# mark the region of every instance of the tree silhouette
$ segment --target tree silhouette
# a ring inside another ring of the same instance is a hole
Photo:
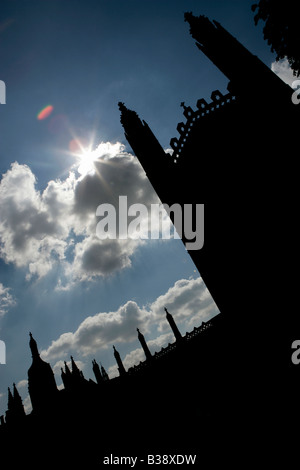
[[[252,4],[252,11],[256,13],[254,17],[255,25],[261,20],[265,22],[263,30],[264,38],[271,47],[271,51],[277,53],[276,61],[287,57],[289,63],[296,77],[300,75],[300,29],[299,25],[300,17],[300,3],[293,0],[261,0],[256,4]]]

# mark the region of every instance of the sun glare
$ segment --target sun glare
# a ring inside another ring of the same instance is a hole
[[[104,164],[111,164],[110,160],[124,151],[125,146],[118,142],[113,144],[109,142],[101,142],[95,149],[94,144],[94,138],[90,141],[82,138],[73,138],[69,143],[69,153],[76,159],[76,163],[71,167],[75,168],[82,177],[88,174],[94,174],[96,171],[98,175],[101,178],[99,171],[99,166],[96,167],[95,162],[100,160]]]
[[[96,152],[91,150],[88,148],[89,149],[84,149],[80,155],[78,155],[79,161],[78,172],[83,176],[87,174],[91,174],[95,172],[95,167],[94,163],[97,158]]]
[[[69,145],[69,149],[77,161],[75,166],[78,172],[83,176],[87,174],[93,174],[95,171],[95,167],[94,163],[97,159],[97,155],[95,150],[92,150],[92,145],[88,143],[85,139],[80,139],[75,138],[70,141]]]

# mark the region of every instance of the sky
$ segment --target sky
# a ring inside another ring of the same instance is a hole
[[[57,385],[61,387],[60,368],[72,355],[87,379],[94,379],[91,362],[93,358],[102,363],[111,377],[118,375],[111,345],[116,345],[127,368],[145,359],[137,338],[136,327],[143,332],[153,353],[175,339],[165,319],[164,306],[170,310],[183,335],[218,313],[218,308],[180,240],[100,239],[96,236],[96,209],[101,203],[118,204],[118,195],[127,195],[128,204],[143,203],[148,208],[159,201],[143,170],[125,139],[117,103],[122,101],[148,123],[164,149],[168,150],[171,137],[177,137],[176,125],[183,120],[181,101],[195,108],[197,100],[202,97],[209,101],[211,92],[217,88],[225,94],[228,81],[221,73],[196,47],[183,17],[185,11],[215,19],[284,80],[291,81],[290,71],[285,61],[278,64],[263,37],[261,24],[255,27],[251,7],[253,1],[163,0],[50,0],[38,1],[2,0],[0,7],[0,78],[6,84],[6,103],[0,105],[0,337],[6,346],[6,364],[0,364],[0,416],[7,408],[7,387],[16,382],[27,412],[31,410],[27,387],[27,371],[32,361],[28,344],[30,330],[37,341],[41,357],[53,366]],[[234,287],[228,295],[234,296]]]

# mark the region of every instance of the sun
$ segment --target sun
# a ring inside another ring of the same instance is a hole
[[[79,173],[83,176],[87,175],[88,174],[94,174],[95,172],[95,166],[94,162],[97,160],[97,156],[95,152],[96,151],[91,150],[88,148],[82,151],[81,155],[77,156],[79,157],[79,165],[77,169]]]
[[[92,144],[88,145],[86,141],[82,139],[77,139],[77,138],[70,141],[69,148],[72,154],[76,158],[76,162],[75,166],[80,175],[84,176],[88,174],[95,174],[95,164],[94,164],[98,157],[96,151],[92,149]]]

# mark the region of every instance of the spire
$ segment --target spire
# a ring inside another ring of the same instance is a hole
[[[142,126],[142,123],[138,115],[135,111],[128,109],[123,102],[119,102],[118,105],[121,112],[120,120],[123,127],[127,127],[128,128],[138,126]]]
[[[205,15],[195,16],[190,12],[186,12],[184,15],[185,21],[189,22],[191,36],[197,41],[196,44],[199,49],[215,64],[224,75],[231,80],[240,78],[241,71],[249,68],[249,58],[254,56],[215,20],[211,22]],[[247,63],[248,63],[248,67],[244,69]]]
[[[65,370],[64,371],[62,367],[61,370],[61,376],[65,389],[69,388],[71,383],[72,383],[72,374],[68,366],[66,361],[64,361]]]
[[[170,155],[166,154],[148,125],[144,120],[141,120],[136,112],[127,108],[123,102],[119,102],[118,104],[121,112],[120,120],[125,132],[125,136],[134,153],[140,162],[149,178],[153,172],[154,177],[157,171],[155,164],[159,165],[161,172],[164,168],[166,171],[170,169]]]
[[[81,379],[84,379],[83,373],[82,372],[78,367],[74,360],[73,356],[70,356],[71,358],[72,375],[73,377],[77,377]]]
[[[180,341],[182,340],[182,336],[174,320],[172,315],[168,312],[166,308],[164,308],[166,313],[166,317],[174,334],[176,341]]]
[[[13,383],[13,395],[15,402],[16,400],[19,401],[21,400],[21,398],[18,391],[16,387],[16,385],[17,384]]]
[[[257,93],[262,93],[264,98],[267,98],[265,86],[269,95],[270,89],[270,82],[284,90],[279,80],[274,80],[275,74],[256,56],[249,51],[217,21],[210,21],[204,14],[197,17],[190,12],[184,14],[185,21],[189,23],[191,36],[197,41],[196,45],[218,68],[230,81],[228,88],[229,91],[239,95],[247,90],[247,94],[252,93],[256,96]],[[241,82],[241,73],[244,79]],[[243,71],[247,71],[246,75]]]
[[[64,361],[65,370],[65,374],[69,376],[70,374],[71,376],[71,372],[68,366],[66,361]]]
[[[75,362],[73,356],[70,356],[71,362],[72,374],[79,375],[80,371]]]
[[[114,345],[113,347],[114,351],[114,356],[118,365],[118,368],[120,376],[122,376],[126,374],[126,371],[123,364],[119,353],[116,349]]]
[[[151,360],[152,358],[152,356],[147,344],[145,340],[144,335],[140,332],[139,328],[137,328],[138,336],[138,338],[144,351],[146,358],[146,359]]]
[[[25,416],[25,413],[21,398],[17,390],[15,383],[13,385],[13,395],[9,387],[8,388],[8,405],[6,413],[6,422],[17,422]]]
[[[7,407],[10,412],[13,408],[14,403],[14,399],[10,389],[10,387],[8,387],[8,403]]]
[[[30,339],[29,344],[31,351],[33,360],[34,359],[40,358],[40,356],[38,350],[37,344],[34,338],[33,337],[31,332],[29,333]]]
[[[95,359],[93,359],[92,364],[93,364],[92,368],[97,382],[98,384],[102,384],[103,382],[103,378],[101,373],[100,368],[98,364]]]
[[[19,416],[25,416],[25,412],[21,397],[16,387],[16,385],[17,384],[13,383],[13,394],[15,413]]]
[[[32,355],[32,363],[28,370],[28,389],[34,413],[38,408],[48,412],[55,403],[58,392],[53,371],[49,363],[45,362],[39,355],[37,344],[30,331],[30,339],[29,344]]]
[[[100,362],[101,366],[101,373],[104,381],[105,381],[109,380],[109,377],[105,369],[101,363]]]

